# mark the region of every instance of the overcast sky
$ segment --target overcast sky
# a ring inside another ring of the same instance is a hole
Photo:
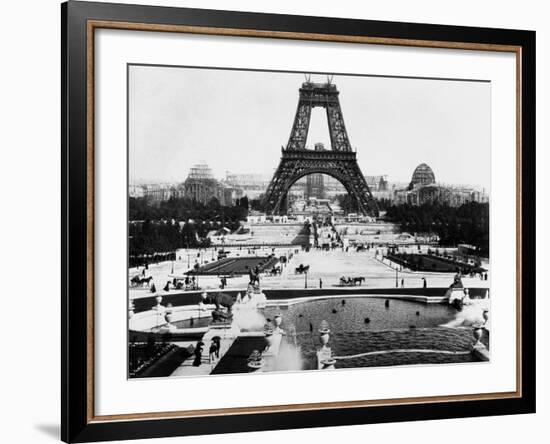
[[[131,66],[129,72],[129,153],[130,181],[184,181],[192,165],[202,161],[208,163],[217,177],[222,178],[226,172],[272,174],[279,162],[281,146],[287,144],[297,106],[299,88],[304,79],[304,74],[205,69],[177,67]],[[423,162],[431,166],[438,182],[453,184],[470,184],[488,188],[490,181],[490,84],[485,82],[390,78],[336,75],[332,78],[340,93],[340,101],[350,143],[356,151],[360,168],[365,175],[388,174],[390,182],[409,182],[415,166]],[[307,145],[321,142],[330,147],[326,114],[323,108],[314,108]],[[312,81],[326,82],[326,75],[312,75]]]

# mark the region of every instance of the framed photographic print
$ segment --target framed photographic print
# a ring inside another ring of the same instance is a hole
[[[236,432],[535,412],[535,32],[525,31],[68,1],[62,5],[62,254],[62,440],[74,442]]]

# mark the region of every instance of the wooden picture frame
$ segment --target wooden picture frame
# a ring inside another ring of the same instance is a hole
[[[535,32],[527,31],[312,17],[70,1],[61,6],[62,28],[62,297],[62,439],[66,442],[80,442],[283,429],[527,413],[535,412]],[[94,31],[104,28],[123,30],[223,35],[292,40],[305,40],[437,48],[464,49],[515,53],[517,62],[516,108],[517,208],[517,284],[516,291],[517,309],[517,390],[513,392],[356,401],[154,413],[140,412],[130,415],[95,416],[94,411],[94,47]]]

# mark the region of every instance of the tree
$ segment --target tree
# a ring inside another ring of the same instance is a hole
[[[154,203],[144,198],[129,198],[129,254],[135,258],[140,255],[158,252],[172,252],[179,248],[205,246],[209,244],[207,236],[208,232],[215,227],[227,227],[232,231],[237,230],[248,215],[249,202],[247,197],[240,199],[238,205],[228,206],[222,206],[217,198],[212,198],[205,204],[190,199],[186,197],[181,198],[173,197],[168,200]]]
[[[185,223],[182,228],[181,233],[182,243],[185,248],[192,248],[197,246],[198,242],[196,230],[194,225],[190,223]]]
[[[399,224],[402,231],[422,233],[435,233],[439,236],[441,245],[456,245],[460,243],[466,243],[476,246],[479,250],[481,255],[488,257],[489,253],[489,203],[470,202],[458,207],[453,207],[437,203],[427,203],[420,206],[412,206],[407,204],[387,207],[386,219]]]
[[[249,202],[249,209],[261,212],[265,212],[265,206],[263,201],[264,199],[264,194],[260,194],[257,199],[251,199]]]
[[[247,196],[246,195],[239,199],[238,200],[237,206],[238,206],[247,210],[249,209],[249,200]]]

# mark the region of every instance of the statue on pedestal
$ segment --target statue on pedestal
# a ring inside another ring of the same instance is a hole
[[[233,316],[232,311],[232,307],[234,304],[234,300],[230,295],[223,293],[218,293],[209,295],[205,292],[201,293],[202,300],[199,305],[203,306],[205,304],[214,304],[215,308],[212,313],[213,323],[226,323],[232,321]],[[225,308],[226,310],[222,309]]]

